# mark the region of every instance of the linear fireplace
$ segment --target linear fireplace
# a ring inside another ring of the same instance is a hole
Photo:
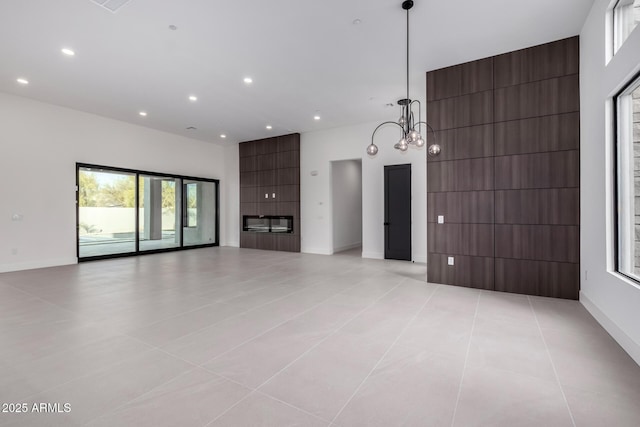
[[[243,218],[243,231],[246,231],[260,233],[293,233],[293,216],[249,216],[245,215]]]

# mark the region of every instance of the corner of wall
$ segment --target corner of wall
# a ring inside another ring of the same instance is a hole
[[[580,302],[596,320],[618,343],[630,356],[636,363],[640,365],[640,343],[635,342],[630,336],[598,307],[591,299],[587,297],[585,293],[581,291],[580,294]]]

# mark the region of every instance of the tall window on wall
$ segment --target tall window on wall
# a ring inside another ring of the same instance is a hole
[[[616,52],[621,46],[640,21],[640,0],[618,0],[613,9],[614,29],[614,52]]]
[[[637,77],[616,96],[617,124],[617,207],[618,211],[617,224],[618,250],[617,265],[618,271],[640,282],[640,77]]]

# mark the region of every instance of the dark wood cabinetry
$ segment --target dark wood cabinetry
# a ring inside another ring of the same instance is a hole
[[[427,73],[427,114],[443,152],[437,157],[428,159],[427,176],[428,218],[428,280],[433,282],[527,294],[577,299],[579,290],[579,39],[575,37]],[[449,265],[449,257],[453,257],[454,265]]]
[[[239,144],[240,167],[240,207],[241,223],[244,216],[264,215],[285,216],[293,216],[293,233],[279,234],[247,232],[241,230],[240,246],[244,248],[250,248],[296,252],[300,252],[300,134],[291,134],[282,136],[253,141],[244,142]]]

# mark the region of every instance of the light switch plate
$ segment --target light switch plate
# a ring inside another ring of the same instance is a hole
[[[437,220],[438,224],[444,224],[444,215],[438,215]]]
[[[448,257],[448,264],[449,266],[453,266],[454,264],[454,257]]]

